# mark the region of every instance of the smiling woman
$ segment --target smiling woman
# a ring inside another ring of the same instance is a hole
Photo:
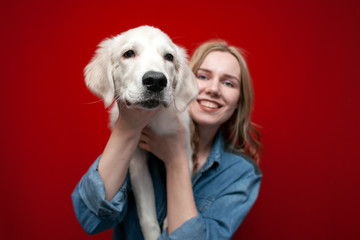
[[[194,80],[181,87],[198,92],[198,98],[190,104],[190,115],[195,125],[193,139],[195,155],[189,154],[190,142],[190,124],[179,124],[185,120],[179,115],[167,119],[165,124],[160,123],[158,116],[162,108],[152,111],[127,106],[126,100],[118,103],[120,112],[103,153],[87,172],[77,186],[72,195],[75,212],[84,229],[91,234],[114,228],[114,238],[139,239],[231,239],[258,197],[262,174],[252,157],[250,148],[257,153],[259,145],[252,145],[246,134],[250,132],[249,125],[252,101],[252,90],[249,74],[238,50],[221,42],[203,44],[195,53],[190,65],[199,67],[190,69],[186,64],[189,74],[178,74]],[[146,70],[140,81],[149,92],[164,92],[161,88],[162,75]],[[148,159],[140,157],[139,150],[135,151],[136,146],[153,154],[149,156],[149,171],[142,171]],[[158,131],[161,126],[169,126],[174,123],[179,123],[174,131],[165,133]],[[134,51],[137,61],[144,59],[147,63],[149,54],[143,57],[140,52]],[[124,65],[133,62],[132,53],[126,50],[129,57],[124,60]],[[190,171],[191,159],[194,164],[194,170]],[[140,175],[143,184],[138,184]],[[197,83],[191,71],[197,76]],[[167,55],[165,61],[172,59]],[[164,229],[160,236],[160,227]],[[143,195],[151,189],[150,194]]]

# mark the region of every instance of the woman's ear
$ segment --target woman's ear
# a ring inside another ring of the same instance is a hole
[[[114,97],[114,93],[115,89],[112,74],[113,68],[111,60],[110,48],[113,42],[113,39],[106,39],[99,44],[99,48],[96,51],[94,56],[87,66],[85,67],[84,72],[85,78],[85,82],[87,86],[92,92],[103,100],[106,108],[112,104]]]
[[[180,111],[184,111],[190,102],[191,102],[197,97],[198,93],[198,85],[196,79],[189,66],[187,59],[187,55],[184,49],[176,46],[177,50],[177,54],[178,58],[176,60],[177,79],[176,80],[177,83],[175,89],[175,101],[174,99],[176,109]]]

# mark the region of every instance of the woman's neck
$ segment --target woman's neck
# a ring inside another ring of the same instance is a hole
[[[198,158],[198,162],[197,171],[203,166],[207,159],[211,151],[213,141],[218,130],[218,128],[213,128],[198,126],[199,130],[199,145]]]

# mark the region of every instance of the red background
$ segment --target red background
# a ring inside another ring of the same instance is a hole
[[[259,0],[239,1],[144,1],[25,1],[15,0],[0,2],[1,46],[0,72],[1,108],[0,128],[1,134],[1,172],[0,176],[1,198],[0,239],[110,239],[111,231],[94,236],[86,235],[76,220],[71,205],[70,194],[82,175],[103,149],[109,134],[107,127],[107,115],[102,103],[87,90],[83,81],[83,69],[92,56],[97,45],[102,39],[143,24],[158,26],[190,53],[202,42],[211,38],[222,38],[247,50],[247,58],[254,82],[256,99],[253,120],[260,125],[265,150],[261,165],[264,177],[259,199],[233,239],[355,239],[359,234],[360,221],[359,141],[359,110],[360,2],[356,0],[313,0],[295,1],[283,0],[263,1]]]

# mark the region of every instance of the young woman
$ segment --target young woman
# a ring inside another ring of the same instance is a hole
[[[198,98],[188,107],[195,126],[193,138],[195,148],[194,171],[190,173],[187,159],[183,129],[179,129],[176,135],[158,136],[146,127],[156,112],[150,111],[119,108],[127,112],[119,117],[103,153],[84,176],[72,194],[75,213],[83,227],[89,233],[96,233],[114,227],[113,239],[142,239],[141,231],[136,213],[136,209],[127,172],[131,155],[137,146],[153,153],[151,169],[155,192],[158,221],[162,224],[166,215],[168,227],[158,239],[230,239],[253,205],[258,195],[262,174],[254,160],[259,158],[259,135],[251,124],[250,120],[253,98],[252,84],[245,61],[239,50],[221,41],[211,41],[203,44],[196,50],[190,63],[192,69],[198,80],[199,90]]]

